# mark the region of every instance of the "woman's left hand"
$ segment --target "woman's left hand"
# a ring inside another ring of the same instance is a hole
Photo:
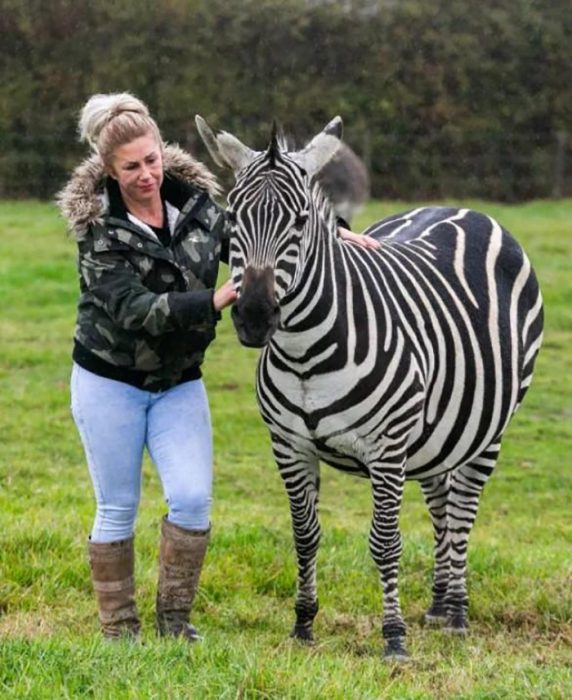
[[[338,234],[341,239],[368,249],[378,249],[382,246],[378,241],[366,235],[361,234],[357,234],[343,227],[338,226]]]
[[[238,297],[238,295],[234,287],[232,280],[228,280],[220,287],[215,292],[213,298],[213,304],[216,311],[219,312],[234,303]]]

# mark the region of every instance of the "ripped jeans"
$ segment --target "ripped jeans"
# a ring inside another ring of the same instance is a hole
[[[149,392],[115,380],[101,377],[74,363],[71,380],[71,408],[84,448],[97,503],[97,509],[91,537],[94,542],[109,542],[132,537],[140,499],[143,452],[146,446],[158,471],[168,508],[168,520],[184,529],[208,529],[212,494],[212,436],[209,407],[205,389],[201,379],[186,382],[160,393]]]

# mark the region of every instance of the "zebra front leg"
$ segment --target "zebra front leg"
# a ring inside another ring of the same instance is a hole
[[[297,595],[295,607],[296,621],[291,636],[303,641],[309,642],[313,641],[313,622],[319,608],[316,581],[316,561],[320,538],[320,528],[318,516],[319,484],[319,470],[317,460],[315,466],[299,473],[295,479],[290,478],[286,486],[289,498],[298,568]]]
[[[432,593],[432,603],[425,616],[425,623],[432,625],[445,625],[447,618],[446,597],[450,576],[450,536],[447,517],[447,506],[450,484],[450,474],[448,473],[422,481],[421,486],[432,520],[434,531],[434,563]]]
[[[313,622],[319,608],[316,583],[316,560],[320,539],[320,528],[318,516],[319,484],[319,462],[316,456],[294,453],[292,447],[283,442],[273,441],[275,457],[288,495],[291,514],[298,569],[296,608],[296,621],[290,636],[305,642],[313,642]]]
[[[406,628],[400,606],[398,588],[398,572],[402,546],[398,523],[404,484],[404,462],[398,463],[384,463],[370,469],[373,493],[373,515],[369,541],[371,554],[378,567],[383,591],[383,636],[386,644],[384,655],[386,659],[403,660],[408,658],[405,643]]]
[[[446,630],[456,634],[466,634],[468,627],[467,617],[468,605],[468,597],[466,581],[467,551],[469,536],[476,518],[480,496],[487,480],[494,468],[500,448],[500,442],[492,445],[477,458],[453,471],[450,478],[450,486],[447,507],[447,519],[450,541],[450,574],[446,597],[447,621]]]

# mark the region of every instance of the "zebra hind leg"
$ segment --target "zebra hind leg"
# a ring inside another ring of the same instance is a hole
[[[294,542],[296,551],[298,571],[296,605],[295,603],[296,620],[290,636],[304,642],[309,643],[313,642],[313,622],[319,608],[316,583],[316,561],[320,538],[320,528],[318,516],[319,486],[319,464],[316,457],[302,459],[300,454],[292,454],[292,448],[274,440],[273,444],[276,460],[288,494],[293,528]]]
[[[500,441],[493,444],[472,461],[454,470],[450,476],[450,486],[447,504],[447,520],[450,543],[450,574],[445,601],[447,613],[446,631],[456,634],[465,634],[468,629],[467,615],[468,605],[468,597],[466,579],[468,541],[477,513],[480,496],[487,480],[494,468],[500,448]]]
[[[450,573],[450,535],[447,516],[447,506],[450,484],[450,473],[442,475],[421,481],[421,486],[432,520],[434,532],[434,563],[432,593],[432,603],[424,618],[426,624],[434,626],[443,626],[447,621],[447,610],[445,600],[449,583]]]

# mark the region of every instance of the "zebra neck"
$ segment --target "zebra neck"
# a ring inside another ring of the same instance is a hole
[[[298,268],[299,273],[293,286],[281,303],[281,322],[275,340],[282,346],[297,350],[295,355],[316,345],[328,344],[328,338],[335,343],[346,334],[347,322],[343,315],[346,286],[349,282],[343,258],[343,250],[338,239],[333,219],[329,222],[320,217],[320,226],[309,226],[306,233]]]

